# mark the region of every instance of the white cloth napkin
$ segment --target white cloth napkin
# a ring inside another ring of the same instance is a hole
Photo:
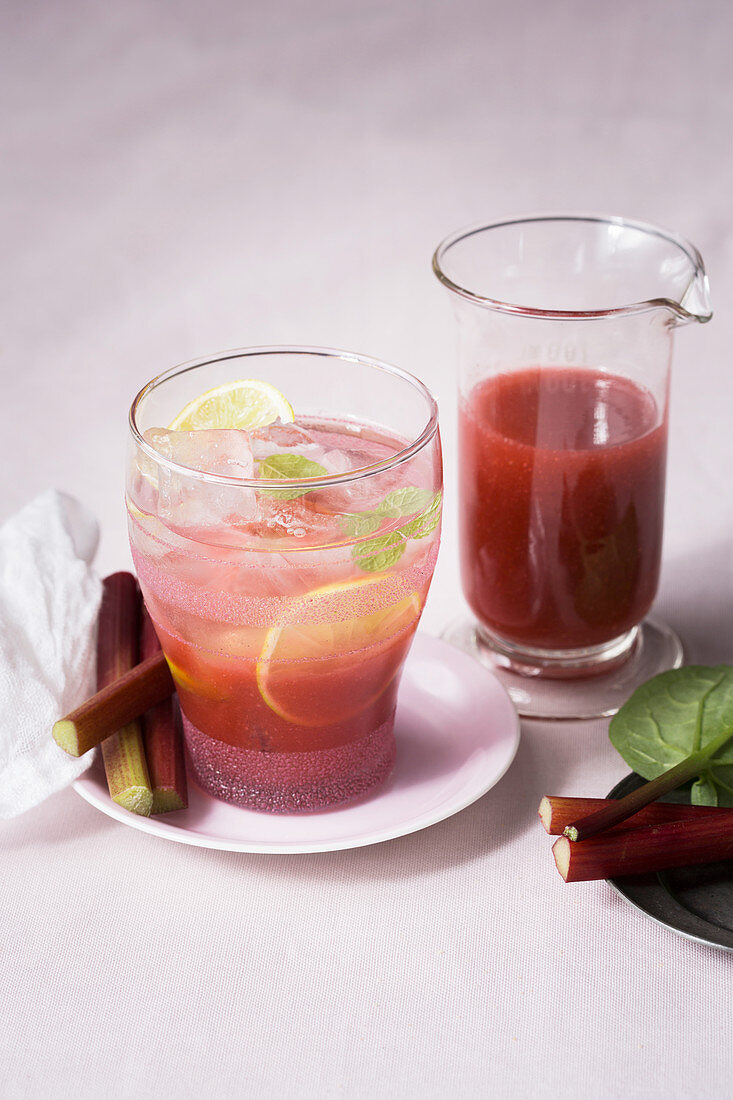
[[[52,724],[93,693],[96,663],[96,618],[101,596],[101,581],[90,566],[98,544],[98,524],[92,515],[74,498],[51,489],[33,500],[0,528],[0,818],[11,818],[29,809],[74,780],[89,766],[91,756],[72,758],[57,746],[51,737]]]

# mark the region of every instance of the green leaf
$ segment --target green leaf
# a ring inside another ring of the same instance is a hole
[[[259,462],[258,477],[272,480],[279,479],[293,480],[307,478],[319,478],[328,476],[328,472],[325,467],[303,456],[293,453],[272,454]],[[275,498],[286,499],[295,499],[313,490],[306,488],[290,487],[286,489],[260,489],[262,495]]]
[[[690,800],[693,805],[718,806],[718,800],[717,789],[708,772],[695,781],[691,788],[690,796]]]
[[[405,551],[406,543],[402,535],[398,532],[393,532],[388,534],[361,541],[352,547],[352,557],[362,570],[368,572],[380,572],[389,568],[397,562]]]
[[[733,761],[731,757],[730,748],[726,752],[716,753],[709,765],[707,773],[715,787],[718,798],[718,805],[733,805]]]
[[[694,754],[700,757],[699,777],[693,789],[695,798],[710,800],[714,796],[718,805],[733,806],[733,746],[728,738],[733,738],[733,666],[688,666],[660,674],[638,688],[610,722],[609,735],[612,744],[632,769],[646,779],[652,779]]]
[[[344,514],[340,518],[345,533],[349,536],[359,538],[370,534],[377,530],[381,523],[383,517],[376,512],[362,512],[364,513]]]
[[[440,506],[442,495],[440,491],[433,496],[426,490],[411,486],[406,486],[389,493],[374,511],[349,514],[341,516],[341,522],[346,534],[352,537],[360,538],[377,530],[384,520],[410,514],[420,507],[425,509],[394,533],[404,540],[410,538],[424,538],[436,528],[440,519]],[[394,546],[400,546],[399,539],[394,542]],[[404,545],[399,551],[399,557],[404,550]],[[358,557],[356,547],[353,556]]]
[[[426,508],[431,496],[429,491],[412,486],[405,486],[388,493],[376,511],[385,517],[396,518],[412,515]]]
[[[440,522],[441,512],[442,491],[439,490],[432,499],[428,507],[420,514],[401,527],[400,531],[405,538],[421,539],[426,537],[434,531]]]

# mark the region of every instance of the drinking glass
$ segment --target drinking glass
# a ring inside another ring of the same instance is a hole
[[[437,406],[419,379],[377,360],[331,349],[268,347],[236,350],[176,367],[154,379],[137,395],[131,409],[127,501],[132,552],[143,595],[177,686],[189,763],[198,784],[215,797],[260,811],[294,813],[324,809],[364,796],[388,777],[395,757],[394,713],[401,672],[428,593],[439,545],[442,473]],[[273,385],[292,403],[295,419],[252,430],[172,431],[166,429],[192,398],[230,382],[253,378]]]
[[[670,369],[674,328],[711,317],[707,279],[699,252],[681,237],[656,227],[611,216],[557,214],[525,216],[470,228],[444,239],[433,256],[434,272],[451,294],[458,328],[459,445],[461,570],[464,592],[475,619],[451,626],[447,636],[498,672],[522,715],[538,717],[588,717],[614,713],[638,684],[658,672],[682,663],[682,643],[666,625],[645,618],[656,595],[661,561]]]

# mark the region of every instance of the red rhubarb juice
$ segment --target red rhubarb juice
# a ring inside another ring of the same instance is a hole
[[[578,649],[601,645],[623,635],[643,619],[657,590],[661,554],[667,435],[666,408],[659,408],[650,392],[629,379],[590,368],[532,367],[495,375],[479,382],[462,400],[460,411],[460,496],[462,575],[465,595],[478,620],[492,636],[524,649]]]

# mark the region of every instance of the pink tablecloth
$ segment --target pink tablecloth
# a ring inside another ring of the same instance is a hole
[[[449,230],[485,218],[536,209],[601,209],[671,226],[694,241],[706,257],[717,313],[712,325],[678,334],[672,409],[665,565],[658,610],[681,631],[694,660],[730,660],[732,611],[730,301],[733,296],[732,12],[724,0],[651,0],[639,5],[437,3],[212,3],[100,5],[84,0],[51,5],[32,0],[2,10],[4,123],[1,141],[3,461],[0,519],[50,484],[76,493],[102,523],[101,572],[129,565],[122,505],[122,474],[128,401],[149,376],[177,362],[227,347],[290,342],[352,348],[421,374],[439,399],[445,429],[447,532],[423,628],[438,634],[461,604],[457,562],[453,317],[429,269],[432,248]],[[677,1097],[730,1095],[730,955],[677,937],[630,908],[605,884],[562,885],[534,811],[543,792],[601,795],[626,772],[599,723],[525,726],[516,763],[496,788],[466,811],[424,832],[354,852],[282,857],[226,854],[168,844],[107,819],[69,790],[1,828],[2,890],[0,1053],[4,1097],[275,1097]]]

